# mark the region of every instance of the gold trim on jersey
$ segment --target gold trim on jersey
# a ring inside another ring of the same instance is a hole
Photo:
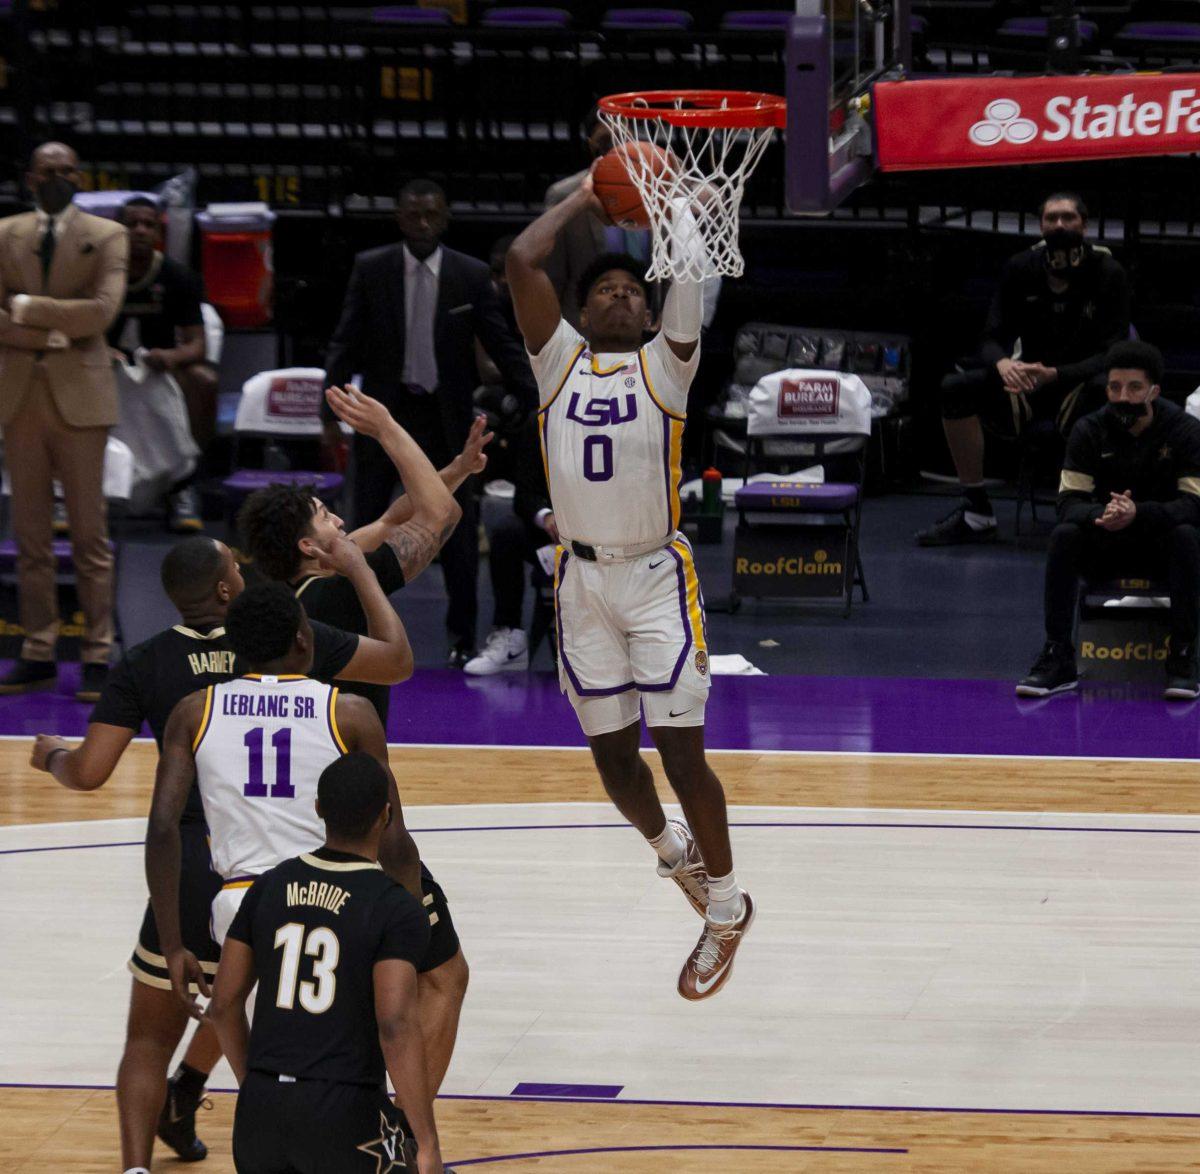
[[[225,636],[225,628],[221,626],[214,628],[208,634],[203,634],[181,624],[177,624],[171,629],[183,635],[196,640],[209,641]]]
[[[328,708],[327,714],[329,727],[335,742],[342,754],[348,754],[349,751],[338,727],[336,712],[336,703],[339,692],[338,687],[333,687],[330,691],[327,704]]]
[[[211,723],[213,711],[213,694],[214,686],[210,685],[205,688],[205,701],[201,721],[192,742],[192,752],[194,756],[197,751]]]
[[[284,674],[276,675],[256,673],[246,673],[239,679],[262,682],[269,677],[272,683],[302,681],[311,679],[302,674]]]
[[[295,597],[299,598],[310,585],[322,577],[318,575],[311,575],[299,586],[295,588],[294,593]]]
[[[1095,479],[1089,474],[1073,470],[1063,469],[1061,473],[1059,492],[1092,492],[1095,487]]]
[[[669,494],[668,498],[669,516],[669,531],[673,533],[679,528],[681,520],[681,502],[679,492],[682,476],[682,444],[684,429],[684,421],[667,413],[670,434],[668,458],[669,464]]]
[[[382,866],[379,862],[357,861],[338,862],[324,860],[312,854],[306,853],[299,857],[305,863],[316,868],[329,871],[342,872],[369,870],[382,870]]]
[[[553,393],[546,403],[539,408],[539,415],[548,411],[563,389],[573,369],[575,363],[586,348],[586,343],[581,343],[572,355]]]
[[[590,361],[590,368],[593,375],[599,377],[609,377],[621,371],[628,363],[628,355],[622,357],[612,368],[605,370],[601,369],[598,365],[597,356],[593,354]]]
[[[1200,478],[1189,476],[1177,479],[1177,488],[1182,492],[1194,495],[1200,496]]]
[[[687,416],[682,416],[670,411],[661,401],[654,389],[648,370],[648,365],[645,360],[645,348],[638,350],[638,360],[644,383],[648,393],[657,408],[665,415],[674,421],[685,422]]]
[[[685,574],[686,606],[693,637],[697,650],[707,650],[703,616],[700,606],[700,587],[693,554],[688,544],[680,540],[675,540],[669,546],[679,555],[683,562]]]
[[[249,888],[254,882],[255,878],[245,879],[225,882],[222,886],[222,891],[229,890]]]

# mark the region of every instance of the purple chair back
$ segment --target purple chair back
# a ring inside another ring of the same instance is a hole
[[[496,28],[566,28],[570,24],[571,16],[569,10],[560,8],[543,8],[527,6],[497,8],[491,9],[484,13],[481,22],[482,26]]]
[[[744,10],[726,13],[721,22],[721,28],[727,30],[782,30],[787,28],[793,15],[790,11],[774,10]]]
[[[693,18],[689,11],[678,9],[656,8],[609,9],[602,21],[602,29],[614,31],[664,31],[677,30],[684,31],[692,28]]]
[[[376,24],[427,27],[440,27],[452,25],[453,21],[449,11],[442,9],[427,9],[411,5],[374,8],[370,19]]]

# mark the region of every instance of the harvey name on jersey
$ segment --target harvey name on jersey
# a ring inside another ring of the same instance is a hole
[[[626,354],[593,354],[580,334],[563,319],[547,344],[531,360],[539,386],[541,443],[555,519],[563,538],[593,545],[626,546],[660,540],[665,543],[678,528],[682,441],[688,390],[697,365],[699,348],[686,363],[678,359],[661,333],[639,350]]]

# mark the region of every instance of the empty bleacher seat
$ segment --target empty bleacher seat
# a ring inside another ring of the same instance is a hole
[[[381,25],[425,27],[441,27],[453,25],[453,19],[449,10],[424,8],[411,5],[376,8],[372,10],[371,19],[373,23]]]
[[[530,6],[515,6],[491,9],[483,14],[481,25],[493,28],[567,28],[572,20],[569,10],[561,8],[546,8]]]
[[[685,31],[691,28],[693,23],[692,14],[686,10],[665,8],[610,9],[603,18],[602,27],[609,31]]]
[[[721,28],[727,30],[747,30],[751,31],[782,30],[787,28],[793,16],[792,12],[777,10],[737,10],[724,14],[721,20]]]
[[[1193,60],[1200,61],[1200,23],[1173,21],[1134,21],[1123,26],[1113,38],[1112,46],[1115,52],[1140,59],[1188,61]]]

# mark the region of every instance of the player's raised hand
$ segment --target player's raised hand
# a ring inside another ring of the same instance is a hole
[[[384,430],[395,423],[389,411],[382,403],[368,396],[352,385],[334,386],[326,390],[326,399],[335,414],[358,433],[378,439]]]
[[[485,432],[486,424],[486,417],[481,415],[474,418],[466,441],[462,450],[454,459],[460,473],[465,476],[482,473],[488,464],[488,456],[483,450],[494,438],[494,432]]]
[[[71,747],[65,739],[52,735],[38,734],[35,739],[30,758],[30,765],[35,769],[43,771],[49,771],[48,761],[50,754],[56,750],[69,751]]]
[[[338,533],[334,538],[324,543],[314,540],[308,540],[311,544],[313,557],[316,557],[322,569],[351,577],[358,571],[367,566],[362,548],[343,533]]]
[[[190,1016],[197,1019],[203,1018],[203,1012],[190,988],[194,984],[205,999],[211,998],[211,989],[202,967],[195,955],[191,951],[181,947],[167,956],[167,965],[173,989],[186,1007]]]

